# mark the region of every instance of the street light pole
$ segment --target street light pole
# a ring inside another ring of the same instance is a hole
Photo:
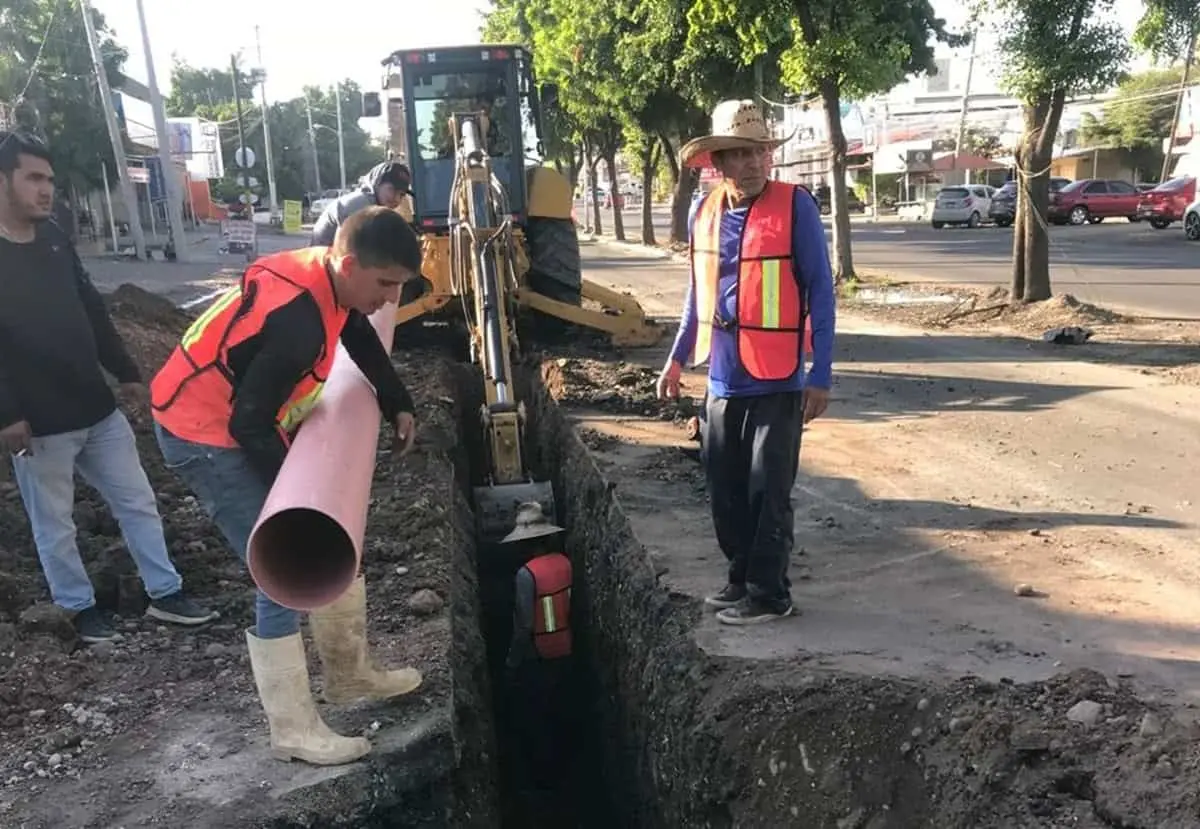
[[[101,103],[114,156],[121,193],[127,207],[129,227],[138,260],[147,258],[146,242],[140,219],[136,194],[129,172],[129,167],[114,107],[113,97],[101,56],[97,36],[92,18],[90,0],[82,0],[81,5],[86,34],[101,98]],[[119,254],[118,250],[114,248],[114,255]]]
[[[168,223],[176,261],[187,262],[188,247],[184,233],[182,214],[182,197],[175,168],[171,158],[169,140],[164,103],[156,81],[156,76],[151,49],[151,43],[145,18],[143,0],[136,0],[136,4],[147,67],[147,83],[157,136],[158,157],[161,165]]]
[[[265,68],[263,64],[260,31],[260,27],[256,25],[255,28],[257,55],[259,70],[262,74],[260,78],[260,91],[263,121],[265,162],[268,180],[270,217],[275,218],[278,212],[277,188],[273,162],[273,155],[271,141],[269,109],[265,85]]]
[[[307,117],[308,131],[313,159],[316,196],[320,199],[321,185],[317,148],[315,138],[315,131],[312,118],[311,106],[307,92],[304,95]]]
[[[337,120],[337,128],[341,190],[345,191],[347,188],[342,112],[340,90],[340,82],[335,84],[335,100]]]

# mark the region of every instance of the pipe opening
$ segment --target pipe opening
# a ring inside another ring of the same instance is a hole
[[[278,604],[297,610],[310,610],[332,601],[347,590],[357,574],[358,561],[355,546],[351,538],[339,523],[320,511],[306,508],[293,508],[280,511],[263,522],[253,537],[249,551],[250,569],[259,588]]]

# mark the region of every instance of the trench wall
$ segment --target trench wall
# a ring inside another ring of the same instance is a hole
[[[605,478],[546,387],[557,367],[548,363],[523,377],[536,468],[553,480],[576,574],[577,630],[588,640],[592,669],[605,689],[606,772],[623,795],[621,825],[632,827],[868,827],[952,826],[956,823],[930,822],[931,808],[922,766],[913,760],[910,741],[923,691],[907,683],[802,670],[797,665],[710,657],[695,644],[691,632],[703,609],[697,600],[671,594],[659,583],[644,547],[638,542],[613,486]]]

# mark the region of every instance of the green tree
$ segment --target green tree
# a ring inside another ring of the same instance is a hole
[[[1023,105],[1024,136],[1015,149],[1020,185],[1014,232],[1013,264],[1010,297],[1013,302],[1046,300],[1052,295],[1049,272],[1049,240],[1044,220],[1049,196],[1049,167],[1066,97],[1105,90],[1119,77],[1131,51],[1115,18],[1112,0],[1074,0],[1067,6],[1052,0],[994,0],[986,7],[994,13],[995,42],[1001,58],[1003,84]]]
[[[1197,49],[1197,37],[1200,32],[1200,3],[1195,0],[1144,0],[1144,12],[1135,30],[1133,39],[1136,46],[1156,58],[1183,59],[1184,64],[1169,130],[1169,147],[1174,148],[1184,88],[1188,85]],[[1167,178],[1170,153],[1164,155],[1161,171],[1162,181]]]
[[[1090,113],[1083,115],[1080,132],[1086,145],[1119,149],[1126,152],[1132,166],[1144,172],[1151,178],[1159,174],[1163,160],[1162,143],[1171,133],[1177,93],[1183,72],[1181,68],[1151,70],[1131,75],[1118,85],[1116,98],[1104,105],[1100,120]]]
[[[57,174],[64,186],[84,190],[102,184],[101,163],[108,163],[110,175],[115,167],[80,7],[76,0],[6,0],[0,8],[0,102],[6,102],[13,108],[16,123],[47,140]],[[102,15],[93,10],[93,18],[110,86],[117,88],[122,80],[121,70],[128,53],[113,38]]]
[[[857,101],[891,89],[911,73],[935,73],[931,33],[935,40],[959,46],[968,40],[947,32],[944,21],[935,15],[929,0],[865,0],[859,3],[846,3],[839,0],[793,0],[784,4],[771,0],[743,0],[735,4],[722,0],[696,0],[689,14],[691,41],[698,50],[706,46],[711,27],[733,23],[736,29],[743,63],[749,64],[759,57],[782,52],[781,67],[785,84],[794,92],[820,95],[825,116],[830,149],[832,209],[834,220],[834,266],[838,279],[854,277],[846,187],[847,147],[840,111],[842,97]]]

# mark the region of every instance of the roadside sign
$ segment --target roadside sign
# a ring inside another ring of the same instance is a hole
[[[283,228],[285,233],[297,233],[301,231],[302,225],[302,202],[294,200],[284,200],[283,205]]]
[[[228,244],[253,248],[256,241],[256,226],[253,221],[239,220],[226,220],[221,222],[221,232],[223,241]]]

